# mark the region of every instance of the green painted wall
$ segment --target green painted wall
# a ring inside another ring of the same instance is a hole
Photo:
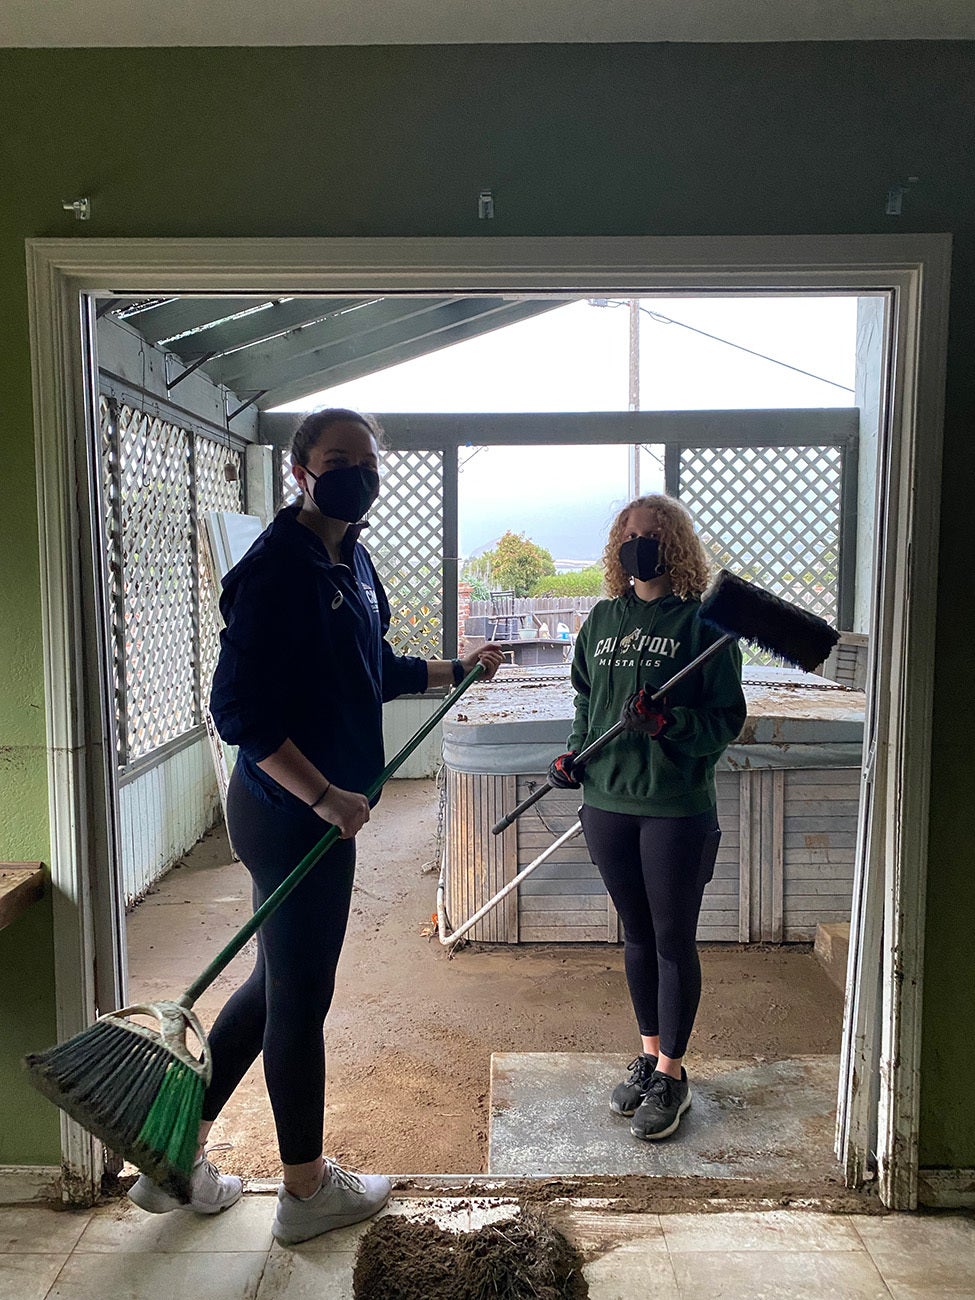
[[[26,283],[21,235],[14,235],[12,194],[0,182],[0,443],[9,495],[0,515],[0,764],[0,861],[45,861],[49,858],[48,806],[37,527],[28,340],[24,320]],[[0,1164],[26,1163],[57,1164],[60,1160],[57,1113],[27,1087],[20,1063],[24,1053],[54,1041],[55,1025],[52,977],[53,948],[50,889],[43,901],[0,932]]]
[[[970,666],[975,627],[971,601],[971,494],[975,479],[975,291],[975,45],[930,42],[871,44],[443,47],[439,48],[0,51],[0,424],[7,474],[0,538],[3,545],[0,708],[0,858],[43,858],[47,841],[37,557],[22,241],[31,236],[463,235],[730,234],[950,231],[955,243],[938,642],[932,849],[925,992],[922,1164],[974,1166],[975,988],[970,954],[975,918],[975,851],[966,821],[956,814],[970,796],[975,694]],[[49,913],[40,911],[0,935],[0,1089],[6,1122],[0,1125],[0,1161],[52,1159],[57,1129],[49,1109],[25,1094],[17,1063],[25,1042],[44,1044],[53,1030]],[[884,216],[885,191],[911,174],[921,177],[897,219]],[[61,201],[83,194],[94,199],[94,220],[82,227],[61,211]],[[487,184],[495,191],[498,216],[489,228],[476,220],[476,193]]]

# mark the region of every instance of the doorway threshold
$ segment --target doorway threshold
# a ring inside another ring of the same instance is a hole
[[[391,1174],[394,1201],[423,1201],[433,1209],[443,1205],[484,1208],[515,1204],[549,1210],[568,1209],[596,1216],[792,1210],[818,1213],[880,1215],[889,1213],[877,1196],[874,1183],[860,1190],[847,1189],[838,1178],[815,1182],[805,1180],[775,1182],[761,1179],[714,1179],[697,1176],[679,1177],[632,1175],[614,1177],[595,1173],[583,1176],[562,1178],[542,1176],[504,1177],[487,1174]],[[276,1179],[243,1179],[246,1194],[275,1196],[280,1184]]]

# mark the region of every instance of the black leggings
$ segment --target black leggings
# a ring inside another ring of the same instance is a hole
[[[669,818],[620,814],[584,806],[580,814],[590,856],[598,869],[623,923],[625,972],[641,1036],[659,1036],[661,1053],[677,1059],[685,1054],[700,998],[701,972],[696,943],[696,930],[705,886],[712,877],[720,834],[715,809],[689,817]]]
[[[204,1099],[203,1120],[214,1120],[259,1053],[263,1050],[265,1077],[275,1121],[281,1159],[284,1164],[300,1164],[315,1160],[322,1154],[325,1076],[323,1025],[333,994],[335,972],[345,935],[352,890],[355,862],[355,840],[339,840],[262,926],[257,935],[258,953],[254,971],[223,1007],[208,1037],[213,1057],[213,1077]],[[252,794],[234,772],[228,791],[228,827],[234,847],[252,877],[254,907],[261,904],[326,832],[328,826],[312,812],[278,810]]]

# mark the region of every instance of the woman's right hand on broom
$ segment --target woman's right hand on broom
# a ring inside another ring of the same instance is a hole
[[[363,794],[341,788],[331,784],[326,792],[313,807],[313,811],[323,820],[338,827],[342,839],[352,839],[370,818],[369,802]]]
[[[258,766],[275,781],[314,811],[322,820],[337,826],[343,839],[352,838],[369,819],[369,804],[363,793],[346,790],[333,784],[308,759],[290,739],[286,739],[278,749],[259,762]]]

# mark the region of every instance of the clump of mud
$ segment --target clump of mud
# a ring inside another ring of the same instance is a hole
[[[397,1216],[384,1216],[370,1227],[359,1244],[354,1273],[354,1300],[472,1300],[585,1300],[589,1291],[582,1274],[582,1259],[561,1233],[540,1215],[528,1210],[517,1217],[489,1224],[466,1234],[444,1230],[431,1220],[410,1221]]]

